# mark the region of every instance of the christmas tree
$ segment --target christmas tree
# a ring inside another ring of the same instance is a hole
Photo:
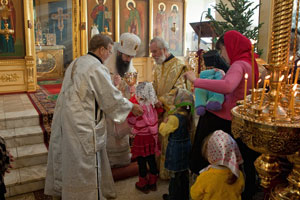
[[[214,8],[220,15],[224,20],[225,21],[220,22],[215,20],[211,15],[207,15],[207,19],[208,18],[212,21],[217,35],[221,35],[227,31],[232,30],[236,30],[238,31],[250,39],[257,41],[258,37],[258,32],[259,28],[264,24],[262,23],[261,23],[257,26],[252,28],[251,25],[253,24],[253,20],[251,18],[254,14],[254,10],[258,8],[260,4],[257,5],[252,8],[249,7],[251,7],[253,3],[248,0],[228,0],[232,7],[232,9],[229,8],[227,4],[220,0],[220,2],[214,6]],[[261,53],[261,50],[257,51]]]

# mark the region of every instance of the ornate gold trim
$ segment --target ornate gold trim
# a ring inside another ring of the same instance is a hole
[[[120,28],[120,20],[119,16],[120,18],[119,13],[120,15],[119,6],[119,0],[115,0],[115,41],[118,42],[119,42]]]
[[[19,76],[15,73],[9,72],[11,73],[8,73],[0,75],[0,78],[1,82],[13,82],[17,81],[18,77],[19,78],[21,77]]]
[[[81,33],[79,25],[80,25],[80,15],[79,0],[73,0],[72,3],[72,13],[73,19],[72,23],[73,27],[72,29],[73,41],[73,59],[80,57],[80,33]]]
[[[153,39],[153,0],[149,0],[149,23],[148,21],[149,25],[149,41],[150,43],[151,39]],[[150,48],[149,51],[150,53]]]
[[[81,43],[81,55],[85,55],[87,52],[88,41],[87,32],[88,34],[87,27],[88,29],[87,20],[88,22],[87,13],[87,0],[82,0],[81,3],[81,7],[80,5],[81,11],[81,20],[80,25]]]
[[[25,75],[24,73],[25,78],[25,82],[27,89],[27,91],[35,91],[36,89],[37,82],[36,71],[36,62],[35,53],[36,55],[35,46],[35,41],[34,28],[26,28],[29,27],[29,23],[33,24],[34,19],[33,12],[33,4],[31,0],[25,0],[23,1],[24,5],[24,26],[25,36],[26,46],[25,67]]]
[[[184,8],[183,13],[183,56],[185,56],[186,50],[185,51],[186,43],[186,16],[187,10],[186,12],[187,8],[187,4],[188,0],[184,0],[183,5],[184,3],[183,8]]]
[[[0,60],[0,66],[24,66],[25,64],[25,59],[17,59],[13,60]]]

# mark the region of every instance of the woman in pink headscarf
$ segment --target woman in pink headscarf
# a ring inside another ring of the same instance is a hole
[[[230,134],[231,134],[231,109],[235,106],[237,101],[243,99],[244,95],[244,87],[245,81],[244,77],[246,72],[250,78],[252,74],[252,68],[251,43],[249,39],[237,31],[232,30],[227,32],[219,38],[216,44],[216,47],[225,61],[230,64],[230,68],[226,73],[222,80],[212,80],[196,78],[195,73],[191,71],[185,73],[185,77],[193,83],[195,88],[200,88],[215,92],[220,93],[225,95],[225,99],[221,110],[213,111],[207,111],[205,115],[200,117],[197,128],[194,143],[192,149],[190,164],[190,168],[193,173],[198,174],[201,169],[208,165],[208,162],[204,158],[199,156],[201,152],[202,141],[207,135],[216,130],[222,130]],[[244,144],[238,140],[238,144],[242,154],[245,158],[245,161],[246,185],[245,191],[243,195],[243,199],[251,199],[251,197],[255,191],[255,187],[251,186],[255,184],[255,169],[253,163],[258,154],[251,150]],[[258,65],[254,60],[255,84],[258,79]],[[247,92],[248,94],[252,84],[251,79],[249,79],[247,83]]]

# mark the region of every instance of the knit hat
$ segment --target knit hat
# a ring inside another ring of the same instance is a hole
[[[189,91],[188,90],[179,88],[178,90],[174,101],[175,109],[171,110],[170,113],[172,113],[176,111],[178,107],[188,106],[190,107],[192,114],[194,111],[194,98],[193,94]]]
[[[124,54],[131,56],[136,56],[138,48],[141,43],[141,42],[140,38],[136,35],[132,33],[123,33],[120,37],[120,41],[118,45],[118,51]]]

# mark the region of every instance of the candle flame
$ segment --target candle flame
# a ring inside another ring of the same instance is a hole
[[[290,73],[288,76],[288,80],[291,76],[291,75]]]
[[[291,62],[293,60],[294,56],[290,56],[289,60],[290,59]]]
[[[261,81],[261,79],[259,79],[258,82],[259,84]]]
[[[297,88],[297,84],[295,84],[292,89],[294,92]]]
[[[297,63],[297,66],[300,66],[300,59]]]
[[[244,77],[246,79],[248,79],[248,74],[246,73]]]
[[[268,79],[272,76],[268,75],[264,78],[267,79]]]
[[[297,92],[295,92],[294,95],[295,98],[297,96]]]
[[[284,79],[284,75],[282,75],[279,80],[280,82]]]

